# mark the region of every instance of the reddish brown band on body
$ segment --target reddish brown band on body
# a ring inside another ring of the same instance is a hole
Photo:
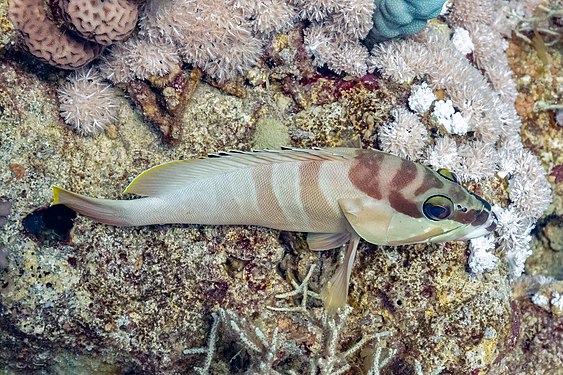
[[[416,203],[409,199],[404,197],[400,192],[396,191],[391,191],[389,197],[389,202],[392,208],[396,210],[396,211],[414,218],[419,218],[423,216]]]
[[[444,187],[444,183],[433,173],[430,171],[425,171],[428,172],[424,174],[424,177],[421,185],[415,190],[414,194],[418,196],[424,193],[433,188],[440,189]]]
[[[410,184],[416,179],[418,170],[415,164],[406,160],[403,160],[400,167],[394,176],[389,187],[393,190],[397,190],[398,191],[403,189]]]
[[[378,178],[385,155],[380,153],[369,150],[359,150],[357,155],[349,171],[348,176],[354,186],[371,197],[378,200],[382,199],[381,187]]]
[[[475,220],[470,224],[473,226],[480,226],[484,224],[488,221],[490,213],[489,211],[483,210],[477,214]]]

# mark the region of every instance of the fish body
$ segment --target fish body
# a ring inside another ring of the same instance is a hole
[[[329,300],[339,293],[345,296],[356,248],[359,238],[375,244],[388,245],[464,240],[486,234],[495,229],[496,221],[489,204],[481,198],[462,187],[451,174],[438,173],[420,164],[378,151],[346,148],[328,149],[294,149],[271,151],[222,153],[215,157],[171,162],[152,168],[135,178],[124,192],[143,196],[132,200],[112,200],[91,198],[54,187],[54,204],[64,204],[85,216],[109,225],[130,226],[178,223],[220,225],[257,225],[280,230],[308,232],[309,247],[314,250],[332,249],[349,242],[348,253],[339,278],[338,291],[328,292]],[[332,305],[343,305],[342,297],[338,297]],[[336,281],[327,288],[335,289]]]

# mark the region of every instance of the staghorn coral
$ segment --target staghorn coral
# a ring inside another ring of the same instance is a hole
[[[68,125],[77,133],[84,136],[94,136],[105,130],[107,126],[117,120],[117,112],[119,108],[119,100],[116,93],[110,84],[104,83],[99,73],[91,68],[89,69],[83,68],[72,73],[67,77],[67,81],[58,90],[58,96],[60,104],[60,114],[64,121]]]

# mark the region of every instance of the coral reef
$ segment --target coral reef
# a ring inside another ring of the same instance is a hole
[[[99,56],[103,48],[98,44],[75,38],[68,34],[61,32],[56,23],[49,17],[42,0],[10,0],[9,16],[17,30],[20,41],[19,45],[28,52],[43,61],[54,66],[65,69],[74,69],[87,64]]]
[[[69,29],[77,32],[83,38],[97,43],[103,45],[109,45],[113,43],[127,38],[131,33],[136,25],[138,13],[138,8],[135,0],[97,0],[91,1],[69,0],[50,0],[51,7],[57,9],[53,12],[64,20],[66,25]]]
[[[9,54],[0,56],[0,350],[0,373],[126,373],[161,374],[184,373],[242,374],[255,372],[377,374],[511,373],[516,369],[544,374],[562,366],[559,352],[562,292],[560,274],[563,161],[553,105],[560,95],[560,61],[549,32],[538,31],[546,39],[543,51],[521,18],[530,19],[533,11],[505,1],[454,1],[450,12],[415,36],[378,45],[370,54],[360,41],[371,27],[372,1],[347,2],[302,0],[255,2],[147,0],[139,10],[140,28],[129,40],[113,44],[98,66],[71,74],[93,81],[80,94],[108,86],[96,74],[109,80],[133,100],[121,100],[110,125],[96,137],[79,137],[63,126],[57,96],[69,80],[55,70],[33,71]],[[176,159],[193,158],[222,150],[287,145],[299,147],[354,146],[384,148],[435,168],[450,168],[468,188],[493,203],[500,225],[495,235],[465,243],[380,247],[361,243],[350,287],[349,307],[330,317],[316,296],[341,262],[341,251],[310,252],[303,235],[252,227],[178,225],[125,228],[100,225],[80,216],[73,220],[48,210],[53,183],[93,196],[118,198],[133,176],[157,164]],[[60,237],[52,228],[51,221],[70,223],[70,233]],[[558,26],[553,14],[539,23],[547,29]],[[467,35],[474,45],[472,53],[466,53]],[[176,147],[161,144],[161,133]],[[551,199],[550,187],[555,201],[540,220]],[[464,34],[465,41],[458,43],[454,33]],[[87,114],[80,108],[69,119]],[[523,37],[508,32],[516,26]],[[153,121],[157,132],[145,125]]]

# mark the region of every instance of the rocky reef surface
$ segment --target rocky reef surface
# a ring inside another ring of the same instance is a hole
[[[49,67],[34,68],[34,63],[18,53],[0,54],[0,374],[202,374],[284,373],[399,374],[554,374],[561,367],[562,311],[561,257],[563,162],[561,127],[556,124],[552,111],[534,109],[533,103],[553,101],[560,93],[560,56],[554,48],[546,50],[553,60],[547,70],[534,48],[514,37],[507,51],[519,92],[515,107],[523,119],[522,140],[547,167],[555,201],[533,232],[533,253],[526,265],[527,276],[511,283],[508,267],[502,263],[479,276],[468,268],[469,247],[466,243],[381,247],[362,243],[353,274],[347,310],[330,317],[315,296],[339,264],[340,251],[310,252],[303,234],[287,233],[256,227],[225,227],[175,225],[123,228],[101,225],[69,212],[50,212],[53,184],[93,196],[117,199],[126,197],[121,193],[133,177],[150,167],[173,159],[187,159],[229,149],[273,148],[289,144],[298,147],[353,145],[379,147],[377,131],[392,118],[390,110],[407,102],[412,87],[371,74],[356,78],[316,70],[303,48],[301,31],[295,29],[279,36],[267,47],[262,63],[240,79],[223,84],[207,79],[198,83],[186,101],[181,122],[181,139],[173,146],[162,142],[160,129],[146,120],[148,104],[140,106],[119,91],[117,118],[98,137],[80,137],[62,122],[56,92],[66,75]],[[507,202],[509,188],[501,177],[469,183],[472,189],[495,203]],[[430,133],[437,133],[438,126],[427,117],[424,122]]]

